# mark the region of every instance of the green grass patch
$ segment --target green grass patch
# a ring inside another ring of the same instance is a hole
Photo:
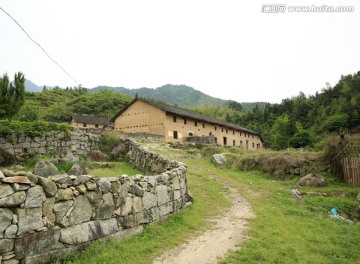
[[[66,132],[66,133],[70,132],[70,126],[67,124],[62,124],[42,121],[26,122],[14,121],[10,122],[7,120],[0,120],[0,134],[6,135],[11,134],[13,131],[17,134],[23,134],[31,136],[36,136],[40,135],[45,132],[55,131]]]
[[[131,175],[140,174],[144,173],[135,168],[131,165],[126,162],[91,162],[92,163],[88,163],[88,164],[90,168],[89,174],[92,175],[99,177],[111,177],[118,176],[124,174]]]

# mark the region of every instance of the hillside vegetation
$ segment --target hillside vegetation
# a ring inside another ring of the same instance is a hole
[[[25,99],[25,104],[20,111],[14,118],[21,121],[29,121],[42,120],[65,122],[71,121],[71,115],[91,115],[111,118],[126,104],[131,101],[130,97],[122,94],[110,91],[103,91],[96,93],[88,93],[86,89],[65,89],[55,88],[51,90],[45,90],[40,93],[32,92],[26,92]]]

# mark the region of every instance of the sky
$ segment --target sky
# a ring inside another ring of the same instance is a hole
[[[35,44],[26,35],[13,20],[0,10],[0,75],[6,73],[12,78],[17,71],[23,72],[26,78],[38,85],[73,87],[80,84],[84,87],[91,88],[102,85],[131,88],[149,87],[154,88],[167,84],[181,85],[185,84],[214,97],[242,102],[264,102],[279,103],[283,99],[298,95],[301,91],[307,95],[311,95],[325,87],[327,83],[334,86],[342,75],[353,74],[360,70],[360,1],[339,1],[305,1],[255,0],[246,2],[237,0],[107,0],[51,0],[0,0],[0,7],[10,14],[25,30],[71,77],[60,68]],[[330,7],[347,6],[353,7],[353,12],[290,12],[291,6],[321,6],[325,3]],[[281,5],[286,4],[284,12],[269,13],[268,10],[280,10],[279,6],[273,8],[269,4]]]

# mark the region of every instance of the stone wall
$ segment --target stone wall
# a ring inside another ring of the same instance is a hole
[[[156,175],[148,176],[139,175],[131,176],[124,175],[108,178],[100,178],[88,175],[75,176],[66,174],[51,176],[47,178],[41,177],[28,172],[14,172],[7,170],[0,171],[0,262],[7,263],[23,263],[50,262],[71,252],[81,250],[93,240],[113,238],[120,241],[124,238],[142,231],[145,225],[163,218],[169,214],[173,213],[186,206],[191,198],[187,187],[186,172],[186,164],[172,161],[143,149],[137,144],[129,140],[124,140],[120,143],[127,148],[124,152],[129,156],[130,162],[140,169],[156,172]]]
[[[186,137],[184,138],[184,142],[190,142],[200,144],[212,144],[212,145],[216,144],[215,141],[215,137],[213,136],[193,136],[189,137]]]
[[[91,150],[98,149],[98,143],[100,135],[88,130],[80,129],[72,131],[69,133],[54,131],[45,133],[41,136],[35,136],[33,137],[22,134],[13,133],[10,135],[0,135],[0,150],[4,150],[20,159],[25,156],[30,155],[42,155],[66,157],[86,153]]]

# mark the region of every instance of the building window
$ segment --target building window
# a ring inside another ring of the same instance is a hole
[[[195,126],[197,126],[197,121],[195,121]]]
[[[252,146],[254,149],[255,147],[255,145],[253,141]]]
[[[193,132],[188,132],[188,136],[191,137],[193,136]]]
[[[203,126],[204,129],[205,127],[205,123],[204,122],[202,126]]]
[[[217,144],[217,137],[215,137],[214,140],[215,140],[215,144]]]
[[[235,131],[233,129],[233,135],[235,135]]]
[[[247,139],[246,141],[246,149],[250,148],[249,147],[249,144],[247,143],[249,143]]]
[[[87,127],[87,124],[85,123],[84,122],[83,127]]]
[[[234,139],[233,141],[233,146],[237,145],[236,144],[236,141]]]
[[[252,135],[252,138],[254,138],[254,135]]]
[[[99,125],[97,124],[95,124],[95,128],[99,128]]]
[[[187,120],[185,118],[184,120],[184,124],[186,125],[187,124]]]
[[[242,136],[242,132],[240,132],[240,136]]]
[[[178,137],[178,132],[176,131],[173,132],[174,139],[177,139]]]
[[[241,139],[240,141],[240,146],[244,145],[243,144],[243,141]]]
[[[228,133],[228,129],[226,129],[226,133]]]
[[[223,137],[223,145],[226,146],[227,144],[227,137]]]
[[[173,122],[176,122],[177,120],[176,116],[173,116]]]
[[[215,125],[215,131],[217,131],[217,127]]]
[[[223,128],[221,128],[221,132],[223,132]]]

